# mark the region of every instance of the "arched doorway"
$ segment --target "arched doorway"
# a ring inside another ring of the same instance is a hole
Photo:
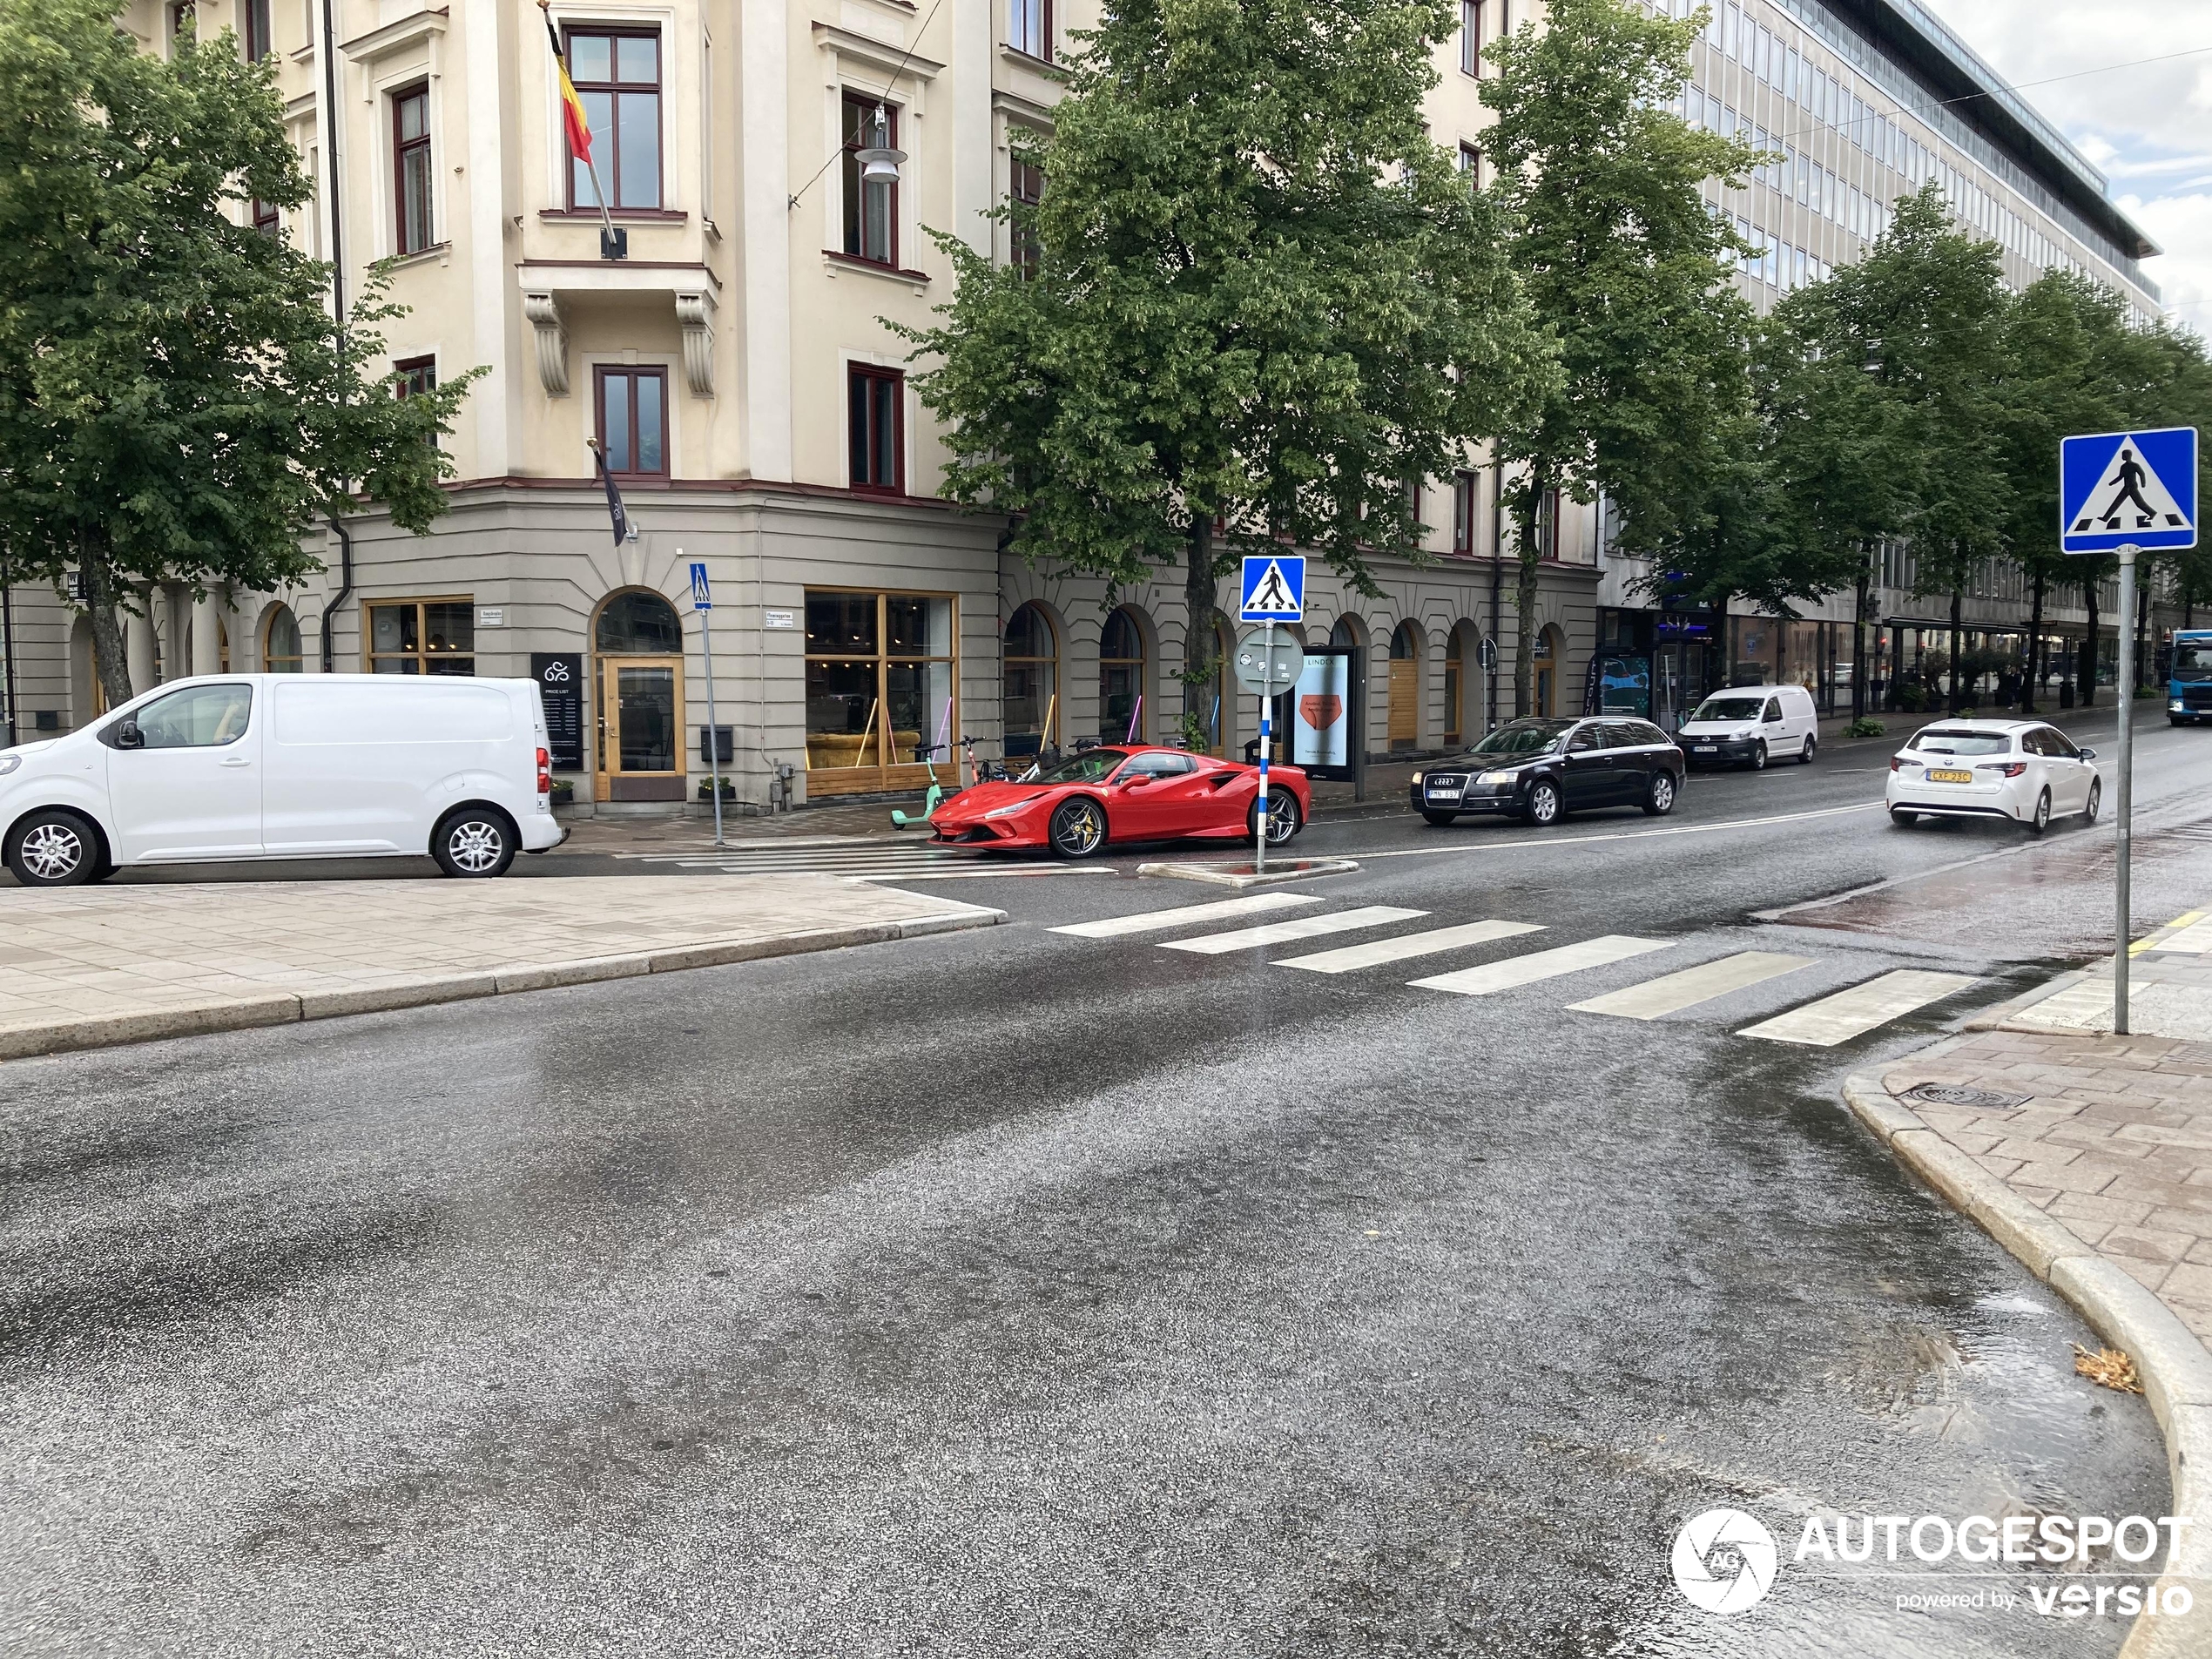
[[[1447,638],[1444,672],[1444,728],[1441,740],[1447,751],[1460,748],[1464,745],[1464,678],[1463,628],[1453,628]]]
[[[1559,669],[1563,652],[1563,638],[1556,624],[1543,628],[1534,643],[1534,706],[1532,712],[1542,718],[1556,714]]]
[[[1410,750],[1419,745],[1421,681],[1420,640],[1419,629],[1410,621],[1400,623],[1393,633],[1390,646],[1390,664],[1388,731],[1389,746],[1393,751]]]
[[[288,607],[280,604],[271,606],[265,614],[261,630],[261,671],[271,673],[296,673],[303,671],[304,659],[301,637],[296,617]]]
[[[1002,664],[1002,727],[1005,755],[1009,759],[1033,756],[1051,744],[1059,725],[1057,635],[1049,619],[1036,604],[1024,604],[1010,617],[1004,634]]]
[[[613,595],[604,601],[594,624],[597,744],[596,799],[604,801],[682,801],[688,768],[684,750],[683,639],[680,620],[671,603],[657,592],[633,589]]]
[[[1108,616],[1101,637],[1099,658],[1099,738],[1103,742],[1145,741],[1148,728],[1143,691],[1146,682],[1146,640],[1139,618],[1132,608],[1124,605]]]

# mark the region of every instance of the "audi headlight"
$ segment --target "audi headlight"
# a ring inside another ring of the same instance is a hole
[[[1480,782],[1486,786],[1507,786],[1516,782],[1517,772],[1507,770],[1486,772],[1480,775]]]
[[[988,819],[1008,817],[1024,810],[1034,803],[1035,798],[1031,798],[986,812],[982,816]]]
[[[1418,771],[1412,774],[1411,780],[1412,786],[1418,787],[1423,783],[1424,776],[1423,772]]]
[[[22,764],[23,757],[17,753],[0,753],[0,777],[5,776],[18,769]]]

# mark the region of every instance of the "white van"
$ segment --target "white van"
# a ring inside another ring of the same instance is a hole
[[[289,674],[211,676],[165,683],[71,735],[0,752],[0,855],[24,886],[58,887],[102,880],[118,867],[180,862],[429,854],[452,877],[501,875],[519,851],[546,851],[566,838],[552,813],[545,719],[536,681],[465,678]]]
[[[1800,685],[1735,687],[1708,697],[1680,729],[1676,738],[1690,765],[1725,764],[1763,769],[1770,762],[1786,759],[1810,764],[1817,747],[1817,716],[1811,693]]]

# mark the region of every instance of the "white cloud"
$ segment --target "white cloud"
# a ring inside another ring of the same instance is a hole
[[[2106,67],[2212,46],[2212,0],[2101,0],[2092,5],[2043,6],[2016,0],[1922,0],[1935,13],[2111,178],[2122,206],[2166,252],[2145,266],[2182,320],[2212,331],[2212,199],[2195,172],[2212,164],[2202,150],[2203,119],[2212,112],[2212,49],[2122,68]]]

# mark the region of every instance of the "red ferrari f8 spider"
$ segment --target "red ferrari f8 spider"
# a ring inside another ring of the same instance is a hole
[[[968,787],[941,804],[931,819],[936,842],[1011,849],[1047,849],[1066,859],[1085,859],[1113,843],[1188,839],[1253,839],[1257,829],[1258,772],[1257,766],[1171,748],[1139,745],[1117,745],[1080,751],[1038,769],[1022,781],[986,782]],[[1270,847],[1285,844],[1301,830],[1312,810],[1307,775],[1298,767],[1271,765],[1267,833]]]

